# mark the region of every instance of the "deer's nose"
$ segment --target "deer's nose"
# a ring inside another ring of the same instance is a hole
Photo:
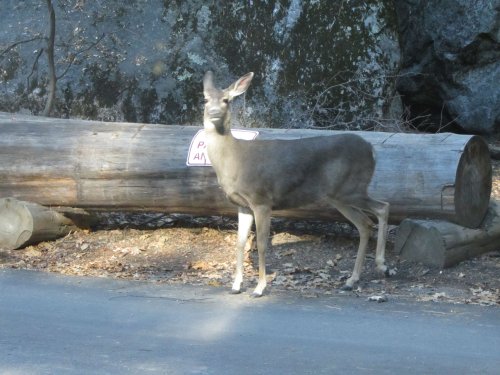
[[[222,113],[219,107],[213,107],[208,109],[208,113],[210,117],[222,117]]]

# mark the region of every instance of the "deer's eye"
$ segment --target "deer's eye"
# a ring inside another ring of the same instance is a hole
[[[229,103],[229,99],[228,98],[224,98],[222,101],[224,102],[222,103],[228,104]]]

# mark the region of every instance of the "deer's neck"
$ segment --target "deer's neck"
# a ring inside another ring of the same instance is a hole
[[[231,119],[228,113],[222,122],[216,124],[205,117],[204,124],[205,133],[207,144],[207,152],[212,164],[216,169],[217,173],[217,166],[222,166],[224,159],[224,155],[228,153],[228,150],[232,148],[234,141],[230,128],[230,123]]]
[[[224,161],[231,158],[230,154],[236,139],[232,135],[230,130],[225,134],[220,134],[214,129],[205,131],[207,144],[207,149],[208,155],[212,164],[217,171],[218,167],[223,167]]]

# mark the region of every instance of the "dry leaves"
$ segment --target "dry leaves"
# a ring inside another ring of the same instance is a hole
[[[158,214],[141,214],[144,222],[151,226],[156,222],[169,226],[155,229],[111,229],[92,232],[76,232],[56,241],[43,243],[20,250],[10,251],[0,251],[0,267],[34,269],[67,274],[147,280],[157,282],[182,283],[230,288],[235,260],[236,222],[227,218],[183,218],[182,223],[177,215],[170,219]],[[340,288],[352,273],[358,238],[343,226],[321,223],[317,225],[304,222],[289,222],[280,219],[273,224],[272,245],[267,255],[270,289],[293,291],[309,298],[327,294],[341,294]],[[390,278],[385,278],[376,271],[373,253],[374,243],[371,243],[361,281],[353,294],[378,300],[399,296],[424,301],[500,305],[500,254],[493,253],[462,263],[455,268],[440,270],[400,261],[389,245],[387,259],[392,269],[398,268],[397,274]],[[251,291],[256,285],[258,257],[251,239],[246,246],[244,286]],[[127,224],[127,215],[119,214],[117,220],[122,226]],[[141,222],[136,216],[132,215],[128,225]],[[108,223],[104,227],[113,226]]]

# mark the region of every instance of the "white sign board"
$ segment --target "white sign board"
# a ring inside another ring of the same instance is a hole
[[[200,129],[193,138],[190,145],[186,163],[188,167],[189,166],[212,166],[208,157],[206,141],[204,129]],[[256,138],[259,133],[258,131],[238,129],[232,129],[231,131],[233,136],[236,138],[246,140],[252,140]]]

